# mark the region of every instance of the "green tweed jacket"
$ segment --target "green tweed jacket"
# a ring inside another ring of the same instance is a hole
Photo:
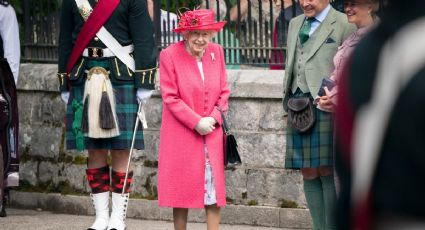
[[[328,77],[333,69],[333,58],[339,47],[347,37],[355,31],[355,26],[348,23],[346,15],[339,12],[332,8],[331,8],[325,19],[314,33],[318,33],[315,41],[306,59],[305,70],[305,74],[308,87],[313,98],[316,97],[321,85],[321,82],[324,77]],[[295,55],[299,31],[303,23],[305,16],[302,14],[291,20],[289,24],[287,46],[286,68],[285,72],[283,96],[283,102],[284,110],[287,111],[287,103],[293,79],[293,71],[295,63],[294,57]]]

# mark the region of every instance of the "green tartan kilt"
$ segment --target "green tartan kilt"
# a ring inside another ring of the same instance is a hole
[[[121,83],[117,84],[112,81],[112,84],[115,97],[117,118],[120,131],[120,135],[112,138],[94,138],[84,137],[85,149],[89,149],[98,150],[102,149],[111,150],[115,150],[130,149],[131,145],[138,106],[136,95],[137,90],[132,83],[126,84]],[[82,102],[84,94],[84,84],[79,84],[76,86],[72,86],[70,90],[70,95],[66,111],[66,148],[70,150],[72,149],[76,149],[76,137],[72,129],[72,124],[74,120],[74,113],[72,107],[72,101],[75,100]],[[134,149],[144,149],[143,129],[141,124],[139,124],[134,145]]]
[[[285,168],[290,169],[313,168],[321,166],[333,166],[333,114],[315,108],[316,121],[312,128],[307,133],[299,133],[293,129],[289,121],[287,125],[286,142],[286,147]],[[294,97],[298,97],[301,95],[296,93]]]

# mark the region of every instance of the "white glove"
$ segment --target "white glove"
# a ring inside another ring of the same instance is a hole
[[[139,88],[137,91],[136,95],[138,102],[141,102],[145,104],[151,96],[153,91],[154,90],[143,89],[145,88]]]
[[[66,104],[68,104],[68,102],[70,94],[68,91],[65,91],[61,93],[61,97],[62,101]]]
[[[208,121],[212,126],[216,126],[214,125],[218,122],[212,117],[204,117],[204,119]]]
[[[196,126],[195,129],[200,135],[206,135],[212,132],[215,128],[215,126],[211,123],[211,119],[208,117],[203,117],[205,118],[201,118],[201,119]]]

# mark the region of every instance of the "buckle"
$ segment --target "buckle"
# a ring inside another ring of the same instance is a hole
[[[102,57],[103,57],[103,50],[102,48],[90,47],[88,49],[88,56],[91,57],[95,58]]]

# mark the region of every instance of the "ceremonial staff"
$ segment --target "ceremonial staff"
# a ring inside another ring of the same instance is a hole
[[[141,101],[139,101],[138,109],[135,122],[133,135],[129,154],[128,159],[125,176],[124,183],[122,191],[122,195],[124,195],[124,191],[126,191],[127,180],[128,176],[131,159],[134,147],[134,143],[136,138],[136,135],[139,124],[139,122],[142,122],[142,125],[144,129],[147,128],[147,124],[144,111],[143,106],[144,103]]]

